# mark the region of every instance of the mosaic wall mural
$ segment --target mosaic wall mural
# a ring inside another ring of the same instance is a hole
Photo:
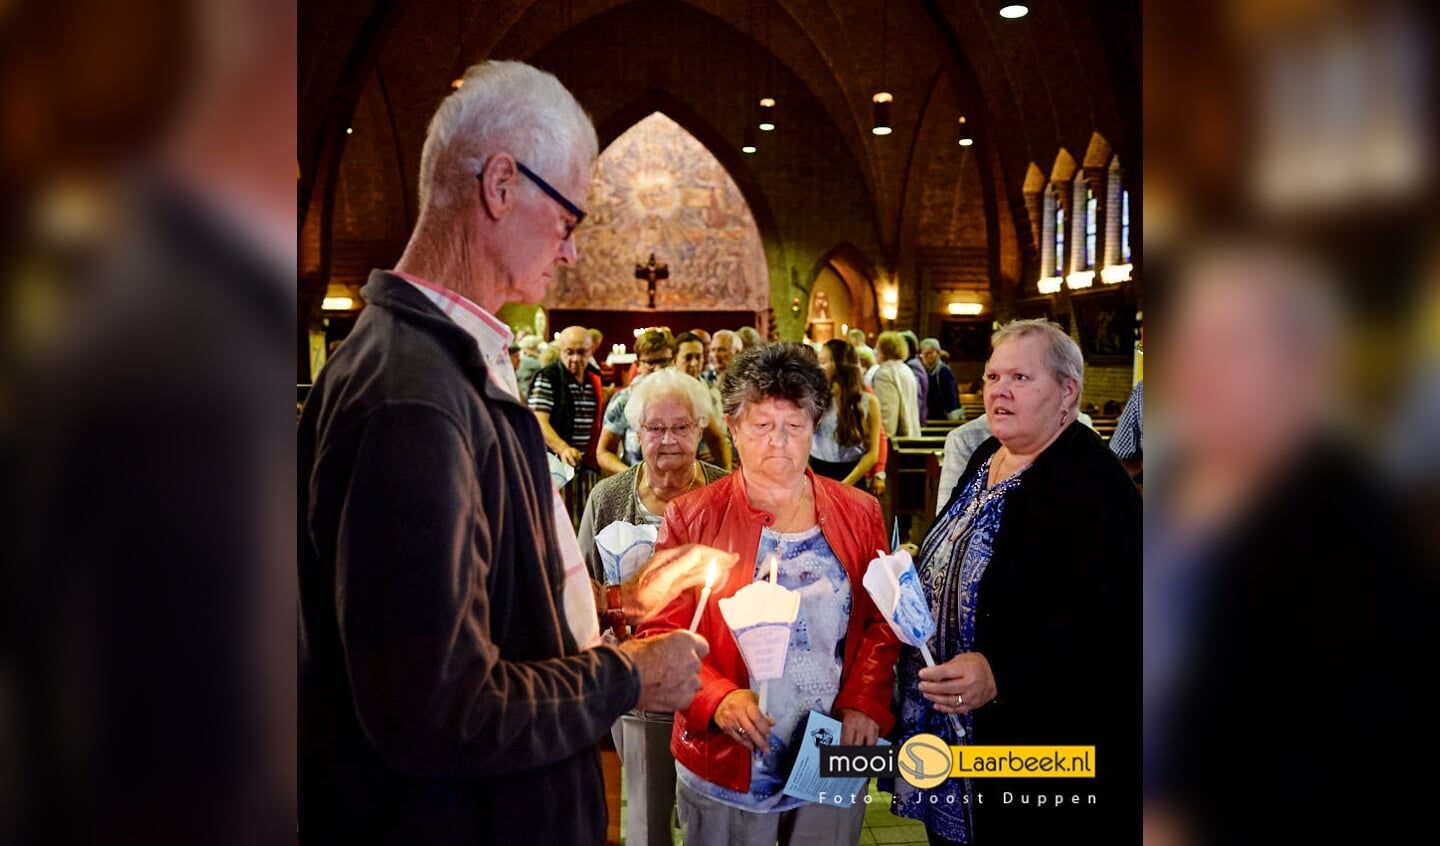
[[[668,276],[656,285],[657,310],[738,309],[762,311],[769,306],[769,280],[762,242],[753,215],[733,180],[710,151],[676,122],[657,111],[635,124],[601,153],[589,200],[587,221],[574,233],[579,256],[575,268],[563,268],[549,289],[546,306],[575,309],[643,309],[648,306],[647,281],[635,277],[637,266],[654,253],[657,261],[668,265]]]

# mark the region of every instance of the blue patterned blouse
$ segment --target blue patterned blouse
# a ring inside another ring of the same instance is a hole
[[[994,540],[1000,527],[1007,495],[1020,484],[1024,468],[987,490],[984,486],[993,456],[963,483],[963,490],[928,533],[916,567],[937,625],[931,651],[938,663],[974,648],[975,614],[982,577],[990,561]],[[969,779],[949,779],[931,790],[919,790],[897,778],[893,810],[897,815],[923,821],[929,830],[949,840],[962,843],[973,840],[972,793]],[[925,666],[918,649],[903,649],[899,666],[902,738],[923,732],[937,735],[953,746],[973,742],[971,714],[961,716],[966,736],[956,739],[947,716],[934,710],[918,689],[918,671]]]
[[[752,757],[751,787],[748,793],[733,791],[699,777],[677,762],[678,779],[689,789],[729,806],[757,813],[783,812],[807,803],[782,792],[799,749],[810,710],[829,715],[839,690],[846,633],[853,604],[852,588],[848,574],[817,526],[799,533],[780,533],[764,528],[756,555],[754,578],[761,581],[769,575],[763,568],[765,559],[772,551],[778,553],[778,584],[801,594],[800,608],[788,644],[783,677],[769,682],[768,714],[776,720],[769,736],[769,751]],[[751,689],[758,689],[759,683],[752,680]]]

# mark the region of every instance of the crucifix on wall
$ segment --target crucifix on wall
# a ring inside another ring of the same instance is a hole
[[[667,279],[669,275],[668,265],[662,262],[658,262],[653,251],[645,264],[636,263],[635,278],[647,281],[648,301],[648,309],[656,309],[656,285],[659,280]]]

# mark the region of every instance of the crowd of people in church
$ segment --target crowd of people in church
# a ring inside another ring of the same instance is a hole
[[[609,733],[620,754],[627,798],[626,843],[671,843],[674,819],[688,844],[858,843],[867,802],[833,805],[798,798],[784,789],[812,711],[837,721],[841,746],[872,746],[929,731],[950,744],[1099,744],[1109,750],[1098,786],[1127,781],[1122,720],[1090,691],[1117,690],[1123,672],[1125,587],[1139,570],[1139,492],[1119,460],[1079,418],[1085,371],[1077,342],[1049,320],[1014,320],[996,330],[983,377],[985,438],[967,423],[941,342],[906,331],[860,332],[817,345],[769,340],[751,326],[721,331],[648,329],[636,337],[633,375],[617,390],[602,380],[597,331],[567,326],[550,343],[514,336],[492,315],[507,300],[539,301],[555,265],[571,265],[597,139],[587,117],[554,77],[514,61],[478,64],[436,112],[423,151],[420,222],[396,268],[372,273],[360,321],[316,380],[301,417],[301,837],[303,841],[602,842],[608,813],[596,746]],[[939,513],[913,558],[936,628],[933,666],[900,640],[861,582],[873,558],[893,552],[883,506],[887,442],[920,436],[927,420],[951,425]],[[969,843],[993,830],[1009,842],[1058,842],[1080,811],[1035,815],[968,799],[981,786],[958,777],[926,791],[895,784],[893,812],[923,821],[933,843]],[[758,686],[721,607],[747,586],[765,581],[798,597],[782,675]]]

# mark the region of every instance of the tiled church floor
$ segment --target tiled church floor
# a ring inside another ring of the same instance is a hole
[[[925,828],[917,822],[900,818],[890,812],[890,794],[877,791],[873,781],[868,785],[872,801],[866,811],[864,826],[858,843],[862,846],[873,846],[877,844],[927,844]],[[618,758],[613,751],[607,750],[602,756],[604,760],[608,798],[612,809],[611,822],[607,839],[608,843],[622,843],[621,835],[627,806],[623,785],[619,785],[619,765]],[[683,839],[678,829],[673,832],[673,841],[676,846],[683,844]],[[615,804],[619,804],[619,814],[614,813]]]

